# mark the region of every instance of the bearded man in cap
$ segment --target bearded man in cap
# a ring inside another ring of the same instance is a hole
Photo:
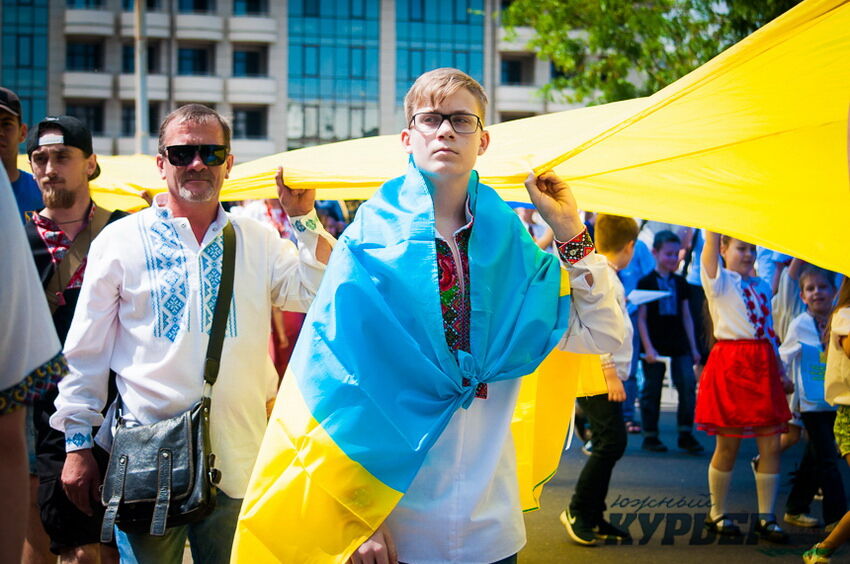
[[[65,115],[47,117],[28,133],[26,147],[32,169],[44,202],[44,208],[33,214],[25,226],[32,253],[60,341],[64,342],[73,317],[85,272],[90,244],[104,226],[126,214],[120,211],[111,212],[97,206],[91,198],[89,182],[99,175],[100,170],[92,145],[92,135],[86,126],[75,117]],[[99,541],[103,509],[93,505],[83,512],[69,501],[63,488],[61,477],[65,459],[65,436],[49,426],[49,418],[55,411],[54,402],[58,393],[55,387],[33,405],[36,434],[36,449],[39,486],[38,498],[42,522],[50,538],[50,550],[61,557],[61,562],[119,562],[115,545],[102,545]],[[104,469],[109,455],[98,448],[94,454]]]

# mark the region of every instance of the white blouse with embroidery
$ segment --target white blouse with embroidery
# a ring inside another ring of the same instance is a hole
[[[204,384],[203,367],[221,271],[223,247],[222,229],[230,218],[236,231],[236,256],[234,288],[218,379],[212,391],[211,422],[211,447],[222,475],[220,486],[229,497],[243,498],[266,425],[265,402],[276,394],[277,376],[267,351],[271,306],[294,311],[306,311],[314,296],[326,267],[314,257],[319,236],[331,239],[313,213],[294,219],[301,248],[250,218],[228,216],[221,207],[199,246],[186,218],[174,218],[158,199],[151,207],[107,226],[91,246],[86,276],[65,347],[71,373],[61,381],[51,426],[65,433],[67,451],[92,447],[92,428],[102,424],[110,368],[114,371],[126,418],[146,425],[186,411],[201,398]],[[106,424],[96,436],[97,443],[107,448],[112,440]]]
[[[719,340],[739,340],[768,339],[778,345],[771,315],[771,290],[767,283],[759,277],[743,277],[739,274],[718,265],[715,279],[709,277],[704,267],[701,271],[701,277],[714,327],[714,337]]]

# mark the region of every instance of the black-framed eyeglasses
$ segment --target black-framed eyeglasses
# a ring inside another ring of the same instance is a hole
[[[165,147],[165,155],[170,163],[174,166],[184,167],[190,165],[194,159],[196,155],[200,156],[202,162],[207,166],[220,166],[225,162],[229,152],[228,147],[224,145],[203,144],[199,145],[174,145]]]
[[[454,132],[460,134],[471,134],[476,132],[479,128],[484,129],[480,119],[476,114],[465,113],[443,114],[435,112],[421,112],[413,115],[410,124],[419,131],[423,133],[431,133],[437,130],[442,125],[443,121],[448,120]]]

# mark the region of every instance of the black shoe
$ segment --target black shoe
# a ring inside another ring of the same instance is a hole
[[[560,519],[571,539],[577,543],[586,546],[592,546],[596,545],[596,536],[593,528],[588,521],[579,515],[571,514],[570,509],[568,508],[560,514]]]
[[[716,533],[722,536],[733,537],[741,536],[741,530],[730,518],[725,515],[723,515],[714,520],[710,520],[710,517],[707,517],[704,526],[705,529]]]
[[[644,438],[642,445],[642,450],[647,450],[653,452],[667,452],[668,450],[666,446],[656,437],[649,436]]]
[[[759,537],[770,542],[778,544],[787,544],[789,541],[789,535],[779,526],[775,520],[768,521],[761,518],[755,525],[754,530]]]
[[[678,440],[678,447],[692,454],[698,454],[704,452],[704,448],[691,433],[680,433]]]
[[[632,538],[628,531],[615,527],[609,521],[608,523],[603,517],[593,529],[596,538],[601,540],[614,539],[618,541],[628,541]]]

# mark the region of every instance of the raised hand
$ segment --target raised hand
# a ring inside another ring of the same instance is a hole
[[[315,189],[292,189],[284,183],[282,167],[278,167],[275,178],[279,200],[284,210],[290,217],[294,217],[304,215],[314,209],[315,193]]]
[[[525,184],[531,200],[546,223],[553,229],[557,241],[568,241],[580,233],[584,227],[579,215],[576,201],[568,184],[561,179],[553,171],[547,171],[536,177],[533,172],[528,175]]]

